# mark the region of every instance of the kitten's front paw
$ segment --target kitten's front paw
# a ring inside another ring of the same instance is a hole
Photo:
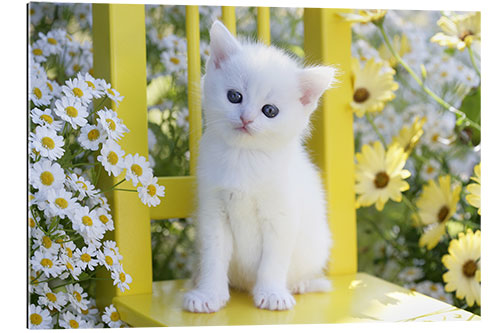
[[[184,294],[184,300],[183,305],[184,309],[191,312],[204,313],[209,313],[216,312],[222,308],[226,304],[229,299],[229,294],[222,296],[215,293],[202,290],[198,289],[194,289]]]
[[[294,298],[287,289],[276,289],[256,288],[253,294],[254,302],[257,307],[261,309],[276,310],[288,310],[292,308],[296,303]]]

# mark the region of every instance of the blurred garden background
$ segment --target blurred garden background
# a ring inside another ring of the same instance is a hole
[[[341,19],[352,20],[352,82],[340,83],[354,85],[352,107],[355,131],[358,253],[359,269],[473,312],[480,315],[480,154],[481,150],[480,119],[481,78],[480,73],[480,14],[448,11],[389,11],[358,11]],[[149,162],[156,176],[187,175],[189,170],[186,48],[184,6],[146,5],[146,23],[149,130]],[[79,72],[92,74],[92,13],[90,4],[29,3],[29,35],[30,53],[38,46],[42,48],[48,34],[62,29],[82,46],[77,53],[66,55],[65,68],[56,68],[57,61],[44,63],[47,74],[56,85],[63,85],[66,79]],[[191,219],[151,221],[154,280],[189,278],[192,268],[194,229]],[[271,42],[306,60],[303,48],[303,8],[271,8]],[[209,28],[213,20],[221,16],[220,7],[200,6],[200,27],[202,68],[208,56]],[[237,35],[256,38],[256,7],[236,7]]]

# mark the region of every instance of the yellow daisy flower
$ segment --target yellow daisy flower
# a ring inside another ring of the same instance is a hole
[[[413,149],[416,145],[422,136],[424,132],[423,127],[427,120],[426,117],[416,117],[413,122],[411,126],[404,125],[400,131],[398,135],[393,137],[392,144],[398,144],[403,148],[406,153],[410,154]]]
[[[395,72],[392,68],[385,69],[383,62],[375,62],[375,59],[369,59],[362,69],[358,58],[352,58],[352,73],[353,95],[353,99],[350,105],[358,117],[362,117],[367,112],[377,112],[382,110],[387,102],[395,98],[393,91],[398,90],[398,84],[392,79]]]
[[[423,224],[428,226],[418,242],[421,247],[426,246],[429,250],[435,247],[445,233],[446,222],[455,214],[461,191],[461,185],[451,186],[451,177],[449,175],[438,177],[439,186],[433,179],[423,186],[423,190],[421,195],[416,202],[419,212],[420,219]]]
[[[402,34],[401,36],[397,35],[393,36],[393,47],[397,54],[398,54],[402,57],[405,54],[409,53],[411,50],[410,44],[406,35]],[[387,47],[384,42],[378,49],[380,57],[385,60],[389,62],[390,66],[394,68],[397,64],[397,60],[392,54]]]
[[[435,42],[442,46],[445,46],[451,48],[456,48],[459,50],[463,50],[468,46],[470,46],[473,41],[480,41],[481,37],[481,17],[480,12],[475,12],[470,14],[458,15],[450,17],[442,16],[437,23],[443,31],[438,33],[431,38],[431,42]]]
[[[411,175],[409,171],[403,168],[406,162],[407,156],[401,147],[393,144],[386,152],[379,140],[372,145],[364,145],[360,153],[356,154],[357,163],[355,169],[355,190],[358,195],[357,201],[357,205],[362,206],[369,206],[375,203],[376,209],[380,211],[384,208],[385,203],[390,199],[397,202],[402,201],[402,196],[401,192],[409,189],[409,184],[403,180],[407,178]]]
[[[350,13],[339,13],[339,15],[345,20],[349,22],[364,23],[373,22],[377,22],[384,18],[388,10],[375,10],[354,10]]]
[[[465,235],[463,232],[458,235],[458,239],[453,239],[450,243],[448,251],[450,253],[443,256],[442,261],[444,265],[448,270],[443,276],[443,280],[446,284],[445,291],[450,292],[456,291],[456,298],[463,299],[464,296],[469,307],[476,303],[481,306],[481,298],[480,287],[481,263],[480,259],[481,255],[481,233],[478,229],[474,234],[471,229],[468,229]]]
[[[474,167],[474,172],[476,177],[471,177],[471,180],[473,180],[478,183],[476,184],[469,184],[466,188],[468,192],[471,192],[466,197],[467,202],[474,207],[478,208],[478,214],[481,215],[481,202],[480,198],[481,190],[481,178],[480,163]]]

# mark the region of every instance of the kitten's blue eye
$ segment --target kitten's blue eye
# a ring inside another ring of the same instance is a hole
[[[237,91],[233,89],[232,89],[227,92],[227,97],[230,102],[234,104],[237,104],[242,102],[242,94]]]
[[[275,105],[269,104],[267,104],[262,107],[262,111],[266,117],[271,118],[273,118],[277,116],[279,112],[279,110]]]

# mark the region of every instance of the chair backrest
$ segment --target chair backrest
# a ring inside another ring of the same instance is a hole
[[[327,194],[330,227],[334,238],[329,268],[329,275],[353,273],[357,271],[356,227],[354,197],[354,160],[353,117],[349,107],[352,91],[350,72],[350,58],[351,34],[350,25],[339,18],[335,13],[343,10],[307,8],[304,12],[304,48],[307,62],[334,65],[340,69],[338,86],[325,92],[320,106],[313,116],[313,134],[308,143],[313,160],[320,167]],[[188,88],[190,175],[183,177],[159,177],[159,183],[165,187],[165,196],[159,206],[149,209],[141,203],[137,195],[117,191],[109,193],[108,199],[111,205],[116,229],[111,236],[116,242],[123,256],[124,270],[133,277],[131,288],[123,293],[106,281],[97,283],[99,299],[104,304],[116,295],[150,293],[152,289],[152,263],[150,225],[152,219],[180,218],[189,216],[194,208],[195,176],[199,139],[202,132],[201,101],[200,88],[199,15],[197,6],[186,6],[186,30],[188,61]],[[131,131],[120,142],[126,153],[137,153],[148,157],[147,135],[145,10],[143,5],[93,4],[93,17],[94,76],[105,79],[125,97],[116,111]],[[270,43],[270,10],[266,7],[259,7],[257,11],[258,38],[263,42]],[[222,19],[230,31],[236,34],[235,7],[222,7]],[[103,181],[110,185],[120,180],[114,177],[108,177]]]

